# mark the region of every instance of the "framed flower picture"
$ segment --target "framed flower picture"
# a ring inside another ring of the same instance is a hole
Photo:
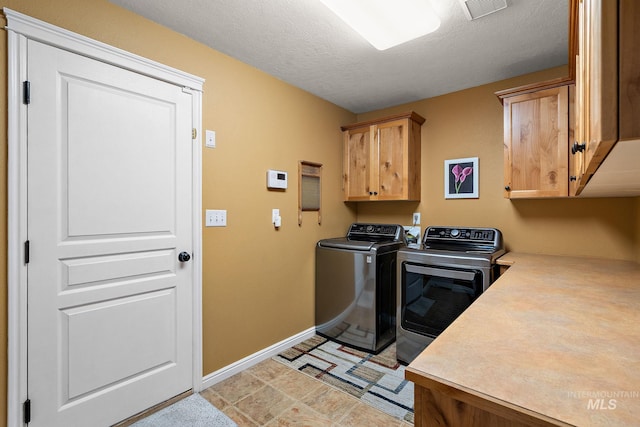
[[[444,165],[444,194],[446,199],[465,198],[478,198],[479,180],[478,157],[466,158],[445,160]]]

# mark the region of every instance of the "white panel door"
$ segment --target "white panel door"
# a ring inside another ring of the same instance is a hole
[[[192,262],[179,262],[179,253],[192,251],[192,182],[191,95],[176,86],[31,40],[28,44],[28,77],[32,95],[27,109],[28,131],[28,234],[31,255],[28,264],[28,393],[31,404],[31,426],[107,426],[192,388]]]

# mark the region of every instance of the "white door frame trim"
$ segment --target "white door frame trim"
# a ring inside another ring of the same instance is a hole
[[[27,70],[27,40],[31,39],[183,87],[192,94],[192,108],[193,126],[198,132],[192,148],[193,176],[193,284],[193,361],[192,384],[194,392],[202,389],[202,221],[202,177],[201,164],[202,88],[204,79],[161,64],[30,17],[7,8],[2,9],[7,19],[8,57],[8,181],[7,206],[8,210],[7,299],[8,321],[7,426],[23,426],[22,405],[27,398],[27,271],[24,261],[24,243],[27,239],[27,120],[27,108],[22,102],[22,82],[26,80]]]

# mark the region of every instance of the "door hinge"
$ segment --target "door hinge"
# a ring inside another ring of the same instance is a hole
[[[24,263],[27,264],[29,263],[30,259],[30,242],[28,239],[24,244]]]
[[[23,404],[23,421],[25,424],[30,423],[31,417],[31,404],[30,399],[27,399]]]
[[[197,135],[197,131],[196,128],[192,128],[192,139],[196,139]]]
[[[30,104],[30,82],[28,81],[24,81],[23,84],[23,103],[26,104]]]

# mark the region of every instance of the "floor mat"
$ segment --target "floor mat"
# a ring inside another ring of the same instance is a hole
[[[276,355],[273,359],[290,367],[313,377],[350,394],[364,402],[396,418],[413,423],[413,383],[404,379],[405,366],[397,362],[395,352],[395,343],[377,355],[354,349],[317,335]]]
[[[132,427],[174,427],[178,426],[183,427],[237,427],[237,424],[230,419],[206,400],[198,394],[193,394],[133,424]]]

